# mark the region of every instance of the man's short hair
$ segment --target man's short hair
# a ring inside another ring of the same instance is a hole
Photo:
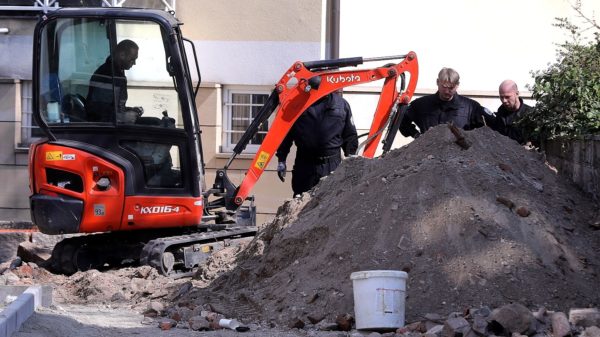
[[[454,69],[445,67],[440,70],[440,71],[438,75],[438,81],[441,82],[449,82],[455,84],[459,84],[460,77],[458,73]]]
[[[139,50],[139,48],[137,44],[131,40],[127,39],[123,40],[124,41],[119,42],[116,48],[116,52],[120,52],[123,51],[129,53],[133,50]]]

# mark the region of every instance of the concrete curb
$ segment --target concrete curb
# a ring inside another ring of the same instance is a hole
[[[0,294],[4,294],[4,298],[12,293],[21,292],[17,299],[10,303],[0,314],[0,337],[10,337],[14,332],[18,331],[20,327],[34,312],[39,306],[47,306],[51,304],[51,294],[50,297],[50,303],[47,303],[47,297],[44,301],[43,289],[48,287],[36,286],[30,286],[23,291],[21,287],[4,287],[0,288]]]

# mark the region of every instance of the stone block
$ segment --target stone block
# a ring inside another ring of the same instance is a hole
[[[462,317],[456,317],[448,319],[444,324],[442,331],[442,337],[455,337],[464,336],[470,329],[470,325],[468,321]]]
[[[567,317],[564,313],[560,312],[556,312],[551,315],[552,329],[552,333],[553,337],[563,337],[571,334],[571,329],[570,324]]]
[[[581,335],[581,337],[600,337],[600,328],[599,328],[595,326],[590,326],[592,327],[587,327]]]
[[[518,303],[512,303],[493,310],[489,318],[488,331],[496,335],[511,334],[514,332],[521,334],[528,334],[536,331],[536,325],[535,318],[530,310]]]
[[[583,308],[581,309],[571,309],[569,312],[569,319],[568,319],[570,323],[576,326],[584,327],[588,327],[595,326],[600,327],[600,310],[597,308]]]
[[[17,256],[17,250],[20,243],[24,241],[29,241],[30,234],[25,232],[0,232],[0,262],[5,262],[11,260]]]
[[[25,241],[20,243],[17,249],[17,255],[21,258],[23,262],[31,262],[43,266],[51,257],[52,252],[52,248],[43,247],[29,241]]]

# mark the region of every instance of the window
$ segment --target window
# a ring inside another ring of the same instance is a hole
[[[224,146],[223,151],[232,151],[235,146],[269,97],[269,93],[265,91],[234,90],[226,90],[224,121]],[[250,141],[247,146],[245,151],[250,152],[256,152],[263,140],[268,130],[269,121],[260,126],[258,131]]]
[[[164,36],[158,23],[126,20],[112,20],[96,18],[63,18],[48,23],[42,33],[40,42],[41,50],[39,72],[40,84],[39,97],[41,117],[52,127],[94,127],[90,123],[114,124],[140,128],[157,127],[184,128],[178,96],[173,78],[174,74],[174,66],[170,64],[171,57],[165,49]]]
[[[182,187],[182,182],[181,168],[180,161],[179,148],[177,145],[138,141],[123,141],[122,145],[138,156],[144,167],[145,181],[147,186],[152,187]]]
[[[21,83],[21,140],[17,147],[20,148],[27,148],[33,141],[42,136],[42,133],[36,124],[32,117],[32,81],[28,80],[22,80]]]

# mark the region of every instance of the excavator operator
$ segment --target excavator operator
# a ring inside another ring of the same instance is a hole
[[[87,98],[87,109],[86,107],[88,121],[99,122],[111,122],[114,109],[114,101],[117,100],[117,122],[122,123],[133,123],[143,112],[142,107],[134,107],[130,108],[125,106],[128,97],[127,88],[127,79],[125,75],[125,70],[131,69],[136,63],[139,47],[135,42],[126,39],[118,43],[112,57],[110,55],[103,64],[95,71],[90,80],[89,88]],[[113,94],[113,84],[115,92]]]
[[[347,101],[338,93],[332,93],[322,98],[309,107],[297,120],[279,147],[276,154],[278,158],[278,175],[282,182],[285,181],[286,169],[286,159],[293,143],[297,146],[297,151],[292,174],[292,187],[294,196],[309,190],[317,184],[321,178],[328,175],[337,168],[341,161],[340,148],[344,151],[345,156],[355,155],[358,148],[358,140],[356,128],[353,122],[351,108]]]

